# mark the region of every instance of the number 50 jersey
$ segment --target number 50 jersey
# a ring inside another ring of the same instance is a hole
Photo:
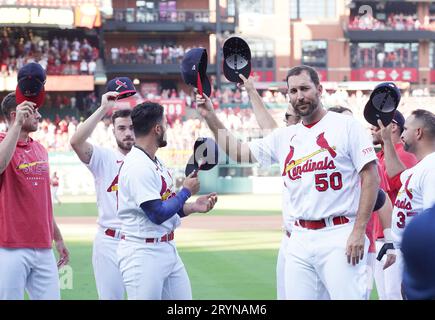
[[[377,159],[372,142],[367,132],[359,122],[353,117],[332,112],[328,112],[321,120],[313,125],[306,126],[301,123],[291,126],[274,130],[271,134],[261,139],[255,140],[250,143],[250,149],[257,160],[262,166],[267,166],[273,163],[279,163],[281,173],[288,191],[288,213],[297,219],[318,220],[329,217],[344,215],[350,217],[355,216],[358,208],[361,189],[359,173],[366,164]]]

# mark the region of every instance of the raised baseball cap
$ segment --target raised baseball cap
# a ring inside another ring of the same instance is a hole
[[[18,71],[17,78],[17,85],[15,93],[17,105],[25,101],[30,101],[35,103],[37,108],[41,107],[44,101],[45,97],[45,90],[44,86],[46,81],[46,72],[40,64],[32,62],[25,65]]]
[[[186,84],[190,85],[198,89],[198,93],[202,95],[204,93],[210,98],[211,92],[211,87],[210,82],[206,74],[207,70],[208,57],[206,49],[202,48],[193,48],[186,53],[181,63],[181,73],[183,80]]]
[[[406,298],[412,300],[431,300],[435,299],[435,252],[434,248],[435,242],[435,206],[426,210],[414,217],[410,223],[406,227],[404,231],[401,246],[404,262],[403,287]]]
[[[374,126],[378,126],[377,121],[379,118],[385,127],[393,120],[395,112],[399,104],[401,96],[400,91],[397,87],[393,82],[385,82],[376,86],[372,92],[368,101],[364,109],[364,116],[367,121]]]
[[[136,89],[132,82],[130,78],[126,77],[116,77],[108,82],[106,86],[106,92],[113,91],[118,92],[117,100],[123,99],[133,95],[136,94]]]
[[[194,146],[194,151],[188,162],[186,166],[185,171],[186,177],[195,170],[200,170],[207,171],[213,168],[217,165],[218,161],[218,146],[214,140],[210,138],[206,138],[200,137],[195,141]]]
[[[238,37],[231,37],[226,40],[223,46],[223,53],[224,59],[223,68],[224,74],[227,79],[232,82],[242,83],[243,81],[239,76],[239,74],[243,74],[247,79],[251,72],[251,52],[249,46],[242,38]]]

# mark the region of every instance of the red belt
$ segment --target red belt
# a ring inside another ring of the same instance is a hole
[[[117,230],[113,229],[106,229],[105,232],[106,235],[114,238],[120,238],[116,236]],[[120,232],[119,233],[120,235]],[[122,236],[121,237],[122,239]]]
[[[298,219],[300,220],[296,220],[295,224],[296,226],[300,226],[304,228],[311,229],[315,230],[324,228],[328,225],[327,224],[325,219],[317,220],[308,220]],[[350,221],[347,217],[343,216],[337,216],[332,219],[332,224],[335,225],[339,225],[347,223]]]
[[[172,241],[174,238],[174,231],[173,231],[168,234],[166,234],[160,238],[146,238],[142,240],[146,243],[150,243],[165,242]],[[122,234],[121,239],[125,239],[125,235],[123,235]]]

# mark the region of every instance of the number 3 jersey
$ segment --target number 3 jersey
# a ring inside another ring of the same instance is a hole
[[[392,216],[392,234],[395,247],[400,248],[403,232],[405,228],[410,222],[414,216],[431,207],[435,204],[435,152],[425,157],[413,167],[402,172],[400,177],[402,184],[394,204]]]
[[[279,163],[281,174],[288,192],[283,194],[288,197],[287,206],[288,213],[296,219],[317,220],[333,216],[355,216],[358,208],[361,189],[359,173],[367,163],[377,160],[373,145],[368,133],[357,120],[352,117],[332,112],[328,112],[320,121],[309,127],[300,124],[274,130],[271,134],[264,138],[252,141],[249,146],[253,155],[262,166],[267,166],[273,163]]]

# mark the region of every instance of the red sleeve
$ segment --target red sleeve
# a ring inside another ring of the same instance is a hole
[[[391,191],[394,190],[399,190],[401,187],[401,182],[400,178],[401,172],[395,176],[391,178],[387,177],[388,181],[389,188]]]
[[[400,153],[399,155],[400,159],[405,166],[406,168],[410,168],[416,165],[417,164],[417,160],[415,156],[415,155],[412,154],[404,151],[405,152]]]

